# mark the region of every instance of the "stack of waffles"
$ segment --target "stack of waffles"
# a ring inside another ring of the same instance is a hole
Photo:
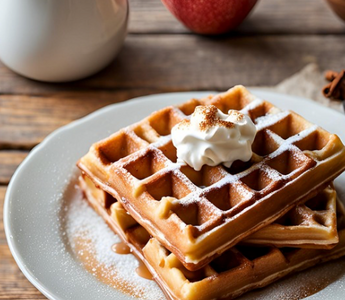
[[[78,166],[82,171],[80,186],[90,204],[146,265],[168,299],[232,299],[252,289],[264,286],[288,274],[308,268],[316,264],[345,255],[345,211],[331,182],[345,170],[345,147],[337,136],[311,123],[292,111],[282,111],[269,102],[258,99],[241,86],[237,86],[224,93],[202,99],[193,99],[178,106],[162,109],[137,123],[122,129],[109,137],[92,145],[88,153],[78,161]],[[258,129],[252,147],[253,155],[249,162],[235,161],[230,169],[220,165],[213,167],[205,166],[199,171],[177,162],[176,150],[172,143],[170,134],[173,126],[190,117],[197,105],[213,105],[226,114],[231,108],[248,114]]]

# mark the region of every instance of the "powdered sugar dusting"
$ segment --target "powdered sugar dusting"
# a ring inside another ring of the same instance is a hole
[[[249,113],[249,111],[254,109],[263,103],[263,100],[259,98],[256,98],[241,110],[242,113],[247,114]]]
[[[276,181],[280,180],[282,176],[274,169],[270,168],[264,168],[263,170],[271,180]]]
[[[233,186],[235,186],[237,191],[241,194],[242,200],[242,201],[246,201],[250,199],[253,195],[253,193],[248,190],[241,184],[238,183]]]
[[[256,120],[257,126],[256,124],[257,128],[258,131],[264,128],[266,128],[280,121],[289,115],[291,113],[288,111],[283,111],[275,114],[271,114],[257,118]]]
[[[317,125],[313,125],[300,132],[296,135],[292,136],[288,139],[288,142],[292,144],[310,135],[311,135],[311,133],[315,131],[319,128]]]
[[[75,256],[88,271],[99,280],[109,285],[134,298],[147,299],[154,299],[161,300],[165,299],[164,295],[154,281],[147,280],[137,275],[135,271],[139,264],[136,258],[132,254],[124,255],[116,254],[111,250],[112,244],[120,242],[120,238],[109,229],[102,218],[98,216],[82,197],[80,192],[68,205],[66,220],[66,231],[68,240]]]

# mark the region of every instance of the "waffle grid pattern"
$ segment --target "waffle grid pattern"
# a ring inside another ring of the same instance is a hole
[[[330,250],[293,248],[257,247],[238,245],[228,250],[204,267],[196,271],[190,271],[184,267],[180,260],[172,253],[163,247],[155,238],[151,238],[147,231],[134,220],[126,211],[120,203],[103,191],[97,190],[90,179],[84,177],[80,182],[81,187],[85,194],[86,198],[97,211],[102,214],[113,230],[123,238],[137,255],[149,268],[157,282],[170,299],[191,300],[195,299],[202,300],[228,297],[232,299],[252,289],[265,286],[274,281],[288,274],[305,269],[315,264],[339,257],[345,254],[345,214],[343,205],[338,200],[338,228],[340,236],[340,243],[334,248]],[[318,207],[314,200],[312,206]],[[108,202],[109,206],[104,204]]]
[[[283,216],[278,219],[273,223],[268,225],[252,234],[241,243],[248,245],[273,245],[279,247],[290,247],[330,249],[336,245],[339,241],[337,230],[337,214],[339,218],[343,212],[337,199],[337,195],[334,187],[329,186],[314,197],[306,202],[295,207]]]
[[[257,99],[242,87],[238,86],[223,94],[199,100],[194,99],[176,107],[168,107],[154,113],[142,121],[119,131],[110,137],[93,145],[90,151],[77,165],[105,190],[120,200],[133,217],[164,245],[178,256],[188,269],[195,270],[205,265],[215,257],[251,233],[278,218],[294,205],[311,197],[345,168],[344,147],[338,137],[308,122],[298,115],[289,111],[281,111],[268,102]],[[176,150],[171,142],[170,133],[173,126],[189,116],[199,104],[213,104],[225,113],[230,109],[237,109],[248,114],[257,126],[258,132],[252,147],[254,155],[248,163],[236,162],[229,169],[222,166],[211,167],[205,166],[198,173],[188,166],[182,166],[176,163]],[[311,174],[312,169],[326,170],[321,177],[315,173]],[[266,211],[254,217],[253,212],[260,209]],[[335,162],[327,167],[325,162],[331,160]],[[245,222],[247,226],[241,225],[244,219],[254,219]],[[273,210],[266,209],[274,202]],[[313,176],[314,182],[307,184]],[[293,189],[291,182],[296,182]]]

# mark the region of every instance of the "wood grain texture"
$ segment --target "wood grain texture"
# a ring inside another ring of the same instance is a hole
[[[0,166],[1,164],[0,173],[0,185],[7,185],[9,182],[14,172],[27,155],[27,151],[20,151],[16,150],[10,151],[0,150]]]
[[[322,69],[338,69],[345,64],[344,46],[345,42],[345,35],[321,36],[316,35],[266,36],[209,38],[193,35],[137,35],[128,37],[122,50],[117,59],[107,68],[96,75],[84,80],[68,84],[46,84],[33,81],[20,77],[0,64],[0,94],[33,94],[38,95],[69,91],[83,92],[87,99],[89,90],[101,92],[93,97],[94,101],[102,101],[102,91],[143,90],[171,91],[194,90],[223,90],[239,83],[246,85],[274,85],[302,68],[310,62],[317,62]]]
[[[4,201],[6,190],[7,188],[4,186],[0,186],[0,245],[6,244],[6,240],[4,231],[3,218],[3,209]],[[0,263],[0,267],[1,269],[1,265]],[[1,270],[0,273],[1,275]]]
[[[37,144],[50,133],[56,129],[88,114],[104,106],[126,100],[135,97],[144,93],[151,93],[148,91],[134,90],[132,91],[122,91],[110,93],[104,92],[81,92],[67,93],[61,92],[49,96],[43,97],[19,95],[0,95],[0,149],[30,149]],[[0,183],[3,173],[9,174],[9,169],[5,170],[0,170]],[[1,151],[0,153],[0,162],[1,160]]]
[[[250,15],[232,34],[324,34],[345,33],[345,24],[332,13],[325,0],[260,0],[255,7]],[[190,33],[164,6],[160,0],[129,0],[131,10],[129,26],[129,32],[138,34],[157,33]]]
[[[57,128],[109,104],[120,102],[139,96],[163,92],[195,90],[217,90],[222,91],[236,84],[267,86],[274,85],[302,68],[310,62],[317,62],[322,69],[339,69],[345,66],[344,46],[345,42],[345,23],[339,20],[331,11],[324,0],[260,0],[251,14],[239,28],[228,34],[218,37],[208,37],[193,34],[176,20],[162,4],[160,0],[130,0],[130,13],[129,34],[119,55],[109,67],[94,76],[76,82],[59,84],[37,82],[17,75],[0,63],[0,299],[12,300],[17,299],[46,299],[23,275],[13,259],[6,242],[3,225],[3,206],[6,187],[15,169],[26,156],[29,150]]]

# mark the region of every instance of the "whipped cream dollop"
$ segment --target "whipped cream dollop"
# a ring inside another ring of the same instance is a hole
[[[230,167],[235,160],[247,161],[251,158],[252,154],[251,146],[254,140],[256,133],[256,127],[248,116],[236,110],[229,110],[228,114],[225,114],[216,107],[212,105],[206,106],[197,106],[194,112],[191,116],[190,120],[184,120],[176,125],[172,129],[172,141],[177,150],[178,163],[185,163],[192,167],[197,171],[201,169],[203,165],[214,166],[223,163],[226,167]]]

